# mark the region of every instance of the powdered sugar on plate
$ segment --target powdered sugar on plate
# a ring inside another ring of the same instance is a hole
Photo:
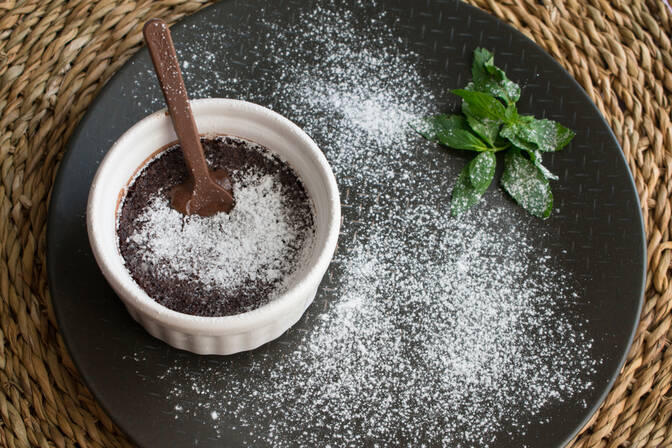
[[[524,434],[533,422],[546,419],[548,408],[577,401],[594,386],[587,380],[599,365],[575,304],[582,303],[580,280],[557,265],[543,222],[530,217],[505,199],[501,190],[489,190],[475,209],[456,220],[449,215],[449,192],[463,162],[415,135],[407,122],[441,110],[442,81],[421,74],[419,56],[405,49],[384,13],[373,20],[357,11],[367,7],[359,3],[347,12],[325,1],[286,24],[268,20],[262,24],[268,31],[262,54],[274,54],[267,77],[238,84],[241,97],[269,105],[299,124],[316,139],[332,165],[341,189],[344,220],[338,251],[321,293],[299,326],[278,341],[240,358],[223,358],[201,370],[185,368],[177,361],[160,379],[172,386],[168,398],[183,407],[176,417],[200,419],[222,436],[233,430],[250,446],[498,446],[512,434]],[[232,37],[213,28],[203,39],[222,40],[223,47]],[[274,86],[272,95],[261,93],[270,82]],[[225,81],[216,88],[224,92],[232,86]],[[211,412],[219,413],[216,422],[209,418]]]
[[[408,123],[436,111],[436,102],[431,81],[422,77],[415,67],[420,58],[415,54],[403,51],[398,40],[383,22],[376,19],[365,24],[369,31],[365,36],[356,31],[356,22],[361,19],[354,10],[343,11],[327,7],[316,6],[311,13],[293,28],[281,29],[270,23],[269,46],[282,60],[287,59],[297,62],[282,66],[282,76],[276,88],[276,101],[287,105],[287,114],[321,142],[343,186],[355,185],[381,178],[390,179],[407,178],[416,168],[413,157],[418,145],[408,145],[409,137],[413,135]],[[306,39],[310,39],[312,51],[304,52],[296,41]]]
[[[313,317],[309,330],[279,358],[256,357],[245,374],[218,368],[203,372],[186,371],[177,364],[169,369],[163,379],[175,385],[169,397],[179,403],[191,394],[193,385],[209,385],[199,399],[210,408],[229,415],[242,428],[257,428],[261,421],[270,425],[266,431],[251,431],[250,443],[278,446],[304,446],[393,444],[461,446],[489,446],[502,438],[502,431],[525,432],[527,423],[547,406],[575,398],[592,386],[580,378],[596,366],[590,355],[591,342],[557,309],[560,302],[580,300],[571,290],[572,279],[554,269],[552,258],[541,254],[522,228],[512,227],[506,235],[490,232],[488,222],[518,219],[503,208],[482,210],[466,219],[453,221],[441,218],[450,210],[420,207],[397,216],[399,226],[380,229],[357,242],[336,260],[341,279],[339,299]],[[416,221],[439,223],[437,229],[417,232]],[[303,430],[313,427],[329,427],[329,432]]]

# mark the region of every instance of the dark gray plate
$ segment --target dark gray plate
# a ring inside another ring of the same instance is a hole
[[[92,177],[107,149],[128,127],[163,104],[144,49],[110,81],[86,114],[70,143],[53,190],[48,229],[48,271],[54,306],[63,337],[87,385],[115,422],[140,446],[211,446],[276,443],[318,445],[426,444],[441,445],[440,439],[417,428],[404,428],[370,437],[362,433],[367,416],[336,422],[307,420],[292,431],[272,432],[282,415],[272,412],[256,417],[248,396],[236,401],[237,392],[225,378],[249,376],[288,357],[316,327],[316,319],[346,292],[347,251],[367,235],[361,221],[376,215],[374,226],[387,225],[381,214],[369,213],[380,205],[369,193],[386,184],[374,176],[362,184],[356,166],[335,166],[345,203],[339,260],[331,269],[315,301],[301,322],[277,341],[251,353],[225,358],[196,356],[173,349],[149,336],[132,320],[99,271],[88,245],[85,222],[86,200]],[[472,49],[480,45],[491,49],[513,79],[524,86],[520,110],[558,120],[577,131],[575,141],[564,151],[548,158],[548,166],[562,178],[553,185],[557,207],[549,221],[538,221],[520,212],[501,191],[493,187],[478,208],[510,208],[509,217],[524,223],[526,235],[538,244],[539,255],[549,255],[580,292],[580,300],[559,307],[562,318],[582,328],[594,367],[581,372],[580,382],[592,385],[562,401],[551,401],[526,418],[524,401],[497,415],[518,415],[517,424],[505,419],[486,435],[491,446],[561,446],[579,430],[603,399],[618,373],[634,333],[642,302],[645,273],[645,241],[638,199],[627,164],[611,131],[581,88],[555,61],[520,33],[479,10],[454,1],[426,1],[396,0],[372,7],[349,3],[334,9],[350,13],[348,30],[380,37],[382,43],[371,39],[371,45],[389,45],[407,62],[415,57],[418,77],[427,81],[436,100],[432,110],[447,110],[455,105],[445,90],[463,85],[468,80]],[[327,57],[323,39],[310,32],[295,32],[302,16],[319,17],[312,2],[226,1],[206,9],[173,27],[173,37],[181,57],[190,62],[184,70],[191,96],[237,97],[269,106],[305,127],[332,159],[335,155],[333,136],[339,131],[318,106],[314,120],[298,111],[310,98],[298,98],[278,87],[297,80],[285,74],[291,67],[314,67]],[[440,151],[418,138],[407,137],[416,150],[398,165],[428,182],[443,168],[449,180],[466,160],[456,152]],[[481,444],[459,433],[466,430],[444,415],[447,445],[458,446]],[[424,199],[429,207],[440,207],[449,200],[449,183],[428,201],[420,192],[408,191],[409,207]],[[190,387],[201,384],[211,389],[205,394]],[[512,222],[501,222],[499,231],[505,232]],[[413,410],[420,415],[432,402]],[[216,422],[209,417],[212,410],[218,411]],[[287,38],[295,44],[286,53]],[[233,397],[227,402],[218,401],[219,396]]]

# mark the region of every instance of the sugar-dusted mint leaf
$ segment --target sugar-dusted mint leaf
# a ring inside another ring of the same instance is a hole
[[[452,192],[451,205],[451,215],[457,216],[465,212],[478,202],[491,183],[494,177],[496,161],[494,153],[490,152],[482,152],[475,157],[471,162],[464,167],[459,176]]]
[[[509,123],[513,123],[518,121],[519,119],[519,115],[516,108],[515,104],[510,104],[506,107],[505,114],[505,121]]]
[[[463,89],[455,89],[451,92],[463,98],[463,108],[466,103],[469,110],[472,115],[478,118],[486,118],[503,122],[506,118],[504,105],[491,94],[482,92]]]
[[[552,152],[560,150],[570,142],[576,134],[555,121],[544,119],[537,119],[531,116],[519,115],[512,122],[508,122],[503,126],[499,135],[505,138],[517,147],[529,151]]]
[[[478,154],[468,165],[469,173],[469,179],[472,185],[477,191],[481,193],[485,192],[491,183],[494,177],[496,165],[496,157],[494,153],[489,151]]]
[[[517,102],[520,97],[521,90],[518,84],[508,79],[504,71],[494,65],[494,57],[492,53],[483,48],[479,48],[474,51],[474,60],[472,66],[472,82],[468,84],[467,89],[488,93],[503,100],[508,105]]]
[[[559,123],[548,119],[538,119],[531,117],[525,117],[524,126],[519,126],[517,134],[520,139],[536,144],[539,150],[543,152],[552,152],[560,150],[572,140],[575,134],[572,130],[566,128]]]
[[[520,97],[521,88],[506,76],[503,70],[494,65],[494,55],[487,50],[479,48],[474,51],[472,70],[473,80],[464,88],[451,91],[462,98],[461,115],[440,115],[426,118],[412,125],[419,133],[429,139],[453,148],[471,150],[481,152],[462,171],[454,188],[451,209],[454,215],[460,214],[475,204],[490,184],[495,173],[496,159],[494,153],[506,150],[505,168],[501,181],[502,186],[518,203],[535,216],[546,218],[550,215],[553,202],[549,179],[559,179],[542,164],[542,153],[558,151],[568,144],[576,134],[555,121],[518,114],[516,103]]]
[[[462,170],[452,191],[451,206],[451,214],[454,216],[458,216],[468,210],[474,205],[476,204],[482,195],[474,188],[469,179],[469,165],[466,165]]]
[[[470,106],[465,101],[462,106],[462,111],[471,129],[480,137],[491,146],[494,146],[501,127],[501,121],[489,118],[480,118],[470,111]]]
[[[501,182],[504,189],[513,197],[516,202],[529,212],[535,216],[545,219],[549,217],[553,206],[553,197],[550,186],[549,181],[534,163],[530,160],[522,155],[518,148],[513,148],[506,152],[504,171],[502,175]]]
[[[499,135],[507,140],[514,146],[521,149],[528,151],[537,151],[538,148],[536,144],[528,141],[520,137],[521,128],[525,127],[525,123],[522,121],[517,121],[517,122],[505,124],[501,129]]]
[[[471,130],[465,118],[459,115],[449,115],[442,114],[430,117],[426,117],[416,122],[410,124],[419,134],[428,139],[456,149],[479,151],[484,151],[488,150],[488,146],[476,135]]]
[[[542,165],[542,155],[540,151],[527,151],[527,153],[530,157],[530,159],[534,164],[542,173],[547,179],[558,180],[558,176],[554,174]]]

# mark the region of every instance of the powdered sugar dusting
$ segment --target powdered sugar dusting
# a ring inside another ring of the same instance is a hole
[[[296,241],[306,239],[305,230],[293,226],[284,204],[281,188],[272,175],[251,172],[245,173],[242,180],[234,183],[233,188],[236,205],[230,213],[221,213],[205,218],[197,215],[185,216],[171,207],[167,198],[163,196],[156,196],[137,221],[139,229],[128,238],[138,247],[147,269],[162,271],[163,275],[185,280],[198,276],[199,281],[209,288],[229,290],[241,288],[245,283],[260,281],[271,283],[282,280],[291,274],[286,262],[288,252],[292,251]]]
[[[436,102],[430,80],[422,77],[416,69],[419,55],[399,49],[400,42],[379,19],[366,24],[370,32],[363,37],[354,24],[358,19],[356,12],[317,6],[296,28],[284,29],[268,24],[271,31],[269,45],[273,51],[284,51],[283,57],[298,62],[284,67],[281,79],[276,89],[278,99],[289,106],[289,116],[301,123],[307,131],[326,144],[327,156],[345,185],[350,185],[381,176],[389,178],[407,175],[407,170],[393,160],[409,162],[416,146],[407,144],[408,138],[414,135],[408,123],[435,112]],[[293,41],[300,32],[309,36],[314,50],[307,54]]]
[[[501,190],[488,191],[482,203],[458,219],[451,218],[448,197],[461,163],[413,134],[407,122],[442,109],[438,99],[449,86],[421,74],[420,57],[405,48],[384,12],[373,21],[357,11],[366,6],[358,3],[346,12],[325,1],[286,24],[270,20],[256,25],[268,30],[261,53],[274,55],[268,77],[237,84],[237,94],[277,109],[309,132],[325,152],[337,176],[342,195],[344,220],[338,251],[320,296],[299,325],[278,341],[244,356],[220,359],[202,369],[185,368],[178,362],[168,368],[160,380],[172,386],[168,398],[184,407],[176,419],[201,419],[221,437],[233,430],[250,446],[498,446],[527,432],[532,423],[545,422],[549,407],[576,404],[593,386],[588,379],[599,365],[575,305],[582,302],[580,282],[557,265],[543,222],[531,218],[504,199]],[[207,39],[228,41],[231,37],[214,25]],[[225,79],[216,88],[226,92],[232,85]],[[214,411],[219,413],[216,422],[207,416]],[[263,89],[273,84],[272,96]]]
[[[558,303],[575,299],[565,274],[555,271],[551,257],[541,254],[522,228],[513,227],[504,237],[490,230],[487,222],[516,219],[505,209],[491,209],[465,220],[451,221],[440,217],[449,210],[421,207],[398,217],[402,226],[374,232],[335,261],[343,273],[340,300],[314,318],[309,332],[293,345],[288,356],[268,363],[259,357],[243,377],[223,370],[225,388],[216,387],[203,398],[217,409],[231,411],[242,428],[253,428],[260,421],[272,422],[268,432],[254,432],[251,442],[283,446],[363,445],[384,441],[414,445],[489,446],[503,430],[525,432],[526,422],[552,403],[562,402],[591,387],[576,374],[592,370],[596,364],[589,355],[591,345],[557,308]],[[212,384],[212,372],[185,372],[177,364],[168,370],[164,378],[172,382],[186,374],[186,384]],[[407,237],[413,223],[424,218],[441,224],[437,230]],[[170,396],[179,402],[189,393],[178,381]],[[301,432],[297,429],[328,423],[330,432]],[[473,219],[487,224],[474,226]]]

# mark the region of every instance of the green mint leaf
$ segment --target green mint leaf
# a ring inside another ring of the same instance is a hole
[[[514,146],[529,152],[533,152],[538,150],[537,145],[531,142],[525,140],[521,138],[519,133],[525,124],[519,121],[519,122],[509,124],[505,124],[500,131],[499,136],[504,138],[510,142]]]
[[[473,205],[477,203],[481,195],[479,195],[469,181],[468,170],[468,164],[461,172],[453,189],[451,201],[451,214],[454,216],[458,216],[470,209]]]
[[[527,117],[524,126],[520,126],[517,132],[517,136],[521,139],[536,144],[540,151],[545,152],[552,152],[560,150],[570,142],[576,134],[555,121],[544,119],[536,119],[532,117]]]
[[[518,121],[519,121],[519,114],[518,114],[516,106],[514,104],[510,104],[506,107],[505,114],[505,121],[508,123],[514,123]]]
[[[462,111],[466,118],[467,122],[473,131],[486,142],[491,146],[494,146],[501,126],[501,121],[488,118],[480,118],[473,114],[468,103],[464,102],[462,106]]]
[[[501,180],[502,187],[513,197],[516,202],[529,212],[535,216],[545,219],[549,217],[553,206],[553,198],[550,186],[549,181],[532,161],[524,157],[519,150],[515,148],[507,151],[505,158],[505,165]]]
[[[451,203],[451,215],[457,216],[465,212],[475,205],[487,189],[494,177],[496,161],[494,153],[490,152],[482,152],[466,165],[461,172],[453,189]]]
[[[488,93],[503,100],[508,105],[514,104],[520,97],[521,89],[517,84],[508,79],[504,71],[494,65],[494,57],[492,53],[485,49],[479,48],[474,51],[474,59],[472,67],[472,82],[468,84],[467,89]]]
[[[475,117],[482,119],[489,119],[502,122],[506,120],[506,111],[504,105],[491,94],[482,92],[463,89],[456,89],[451,92],[463,98],[463,113],[464,111],[464,106],[466,103],[470,113]]]
[[[508,122],[502,129],[499,135],[507,139],[515,146],[531,153],[538,151],[545,152],[552,152],[560,150],[570,142],[574,137],[575,133],[558,123],[551,120],[543,119],[537,119],[531,116],[521,115],[513,122]]]
[[[526,151],[530,157],[530,159],[534,164],[542,173],[547,179],[558,180],[558,176],[554,174],[542,165],[542,153],[539,151]]]
[[[472,186],[481,194],[485,192],[491,183],[494,177],[496,165],[496,158],[494,153],[489,151],[478,154],[468,165],[469,175],[469,179]]]
[[[466,120],[461,115],[453,115],[449,116],[443,114],[430,117],[426,117],[415,123],[410,124],[419,134],[428,139],[456,149],[479,151],[485,151],[489,149],[487,145],[477,136],[471,131]]]
[[[429,117],[411,125],[416,131],[428,139],[456,149],[472,150],[480,153],[461,171],[454,188],[451,203],[451,214],[458,215],[472,207],[484,193],[492,182],[496,166],[495,152],[507,150],[501,184],[516,202],[532,214],[541,218],[547,218],[551,213],[553,202],[549,179],[559,179],[542,164],[543,153],[558,151],[570,143],[576,134],[555,121],[519,114],[515,104],[519,100],[521,91],[520,86],[508,78],[503,70],[495,66],[493,53],[479,47],[474,52],[472,79],[464,89],[458,89],[451,91],[462,98],[461,115],[440,115]]]
[[[479,78],[480,71],[484,71],[486,63],[489,65],[491,62],[494,63],[494,57],[492,53],[488,50],[483,48],[476,48],[473,53],[472,74],[473,79]],[[474,71],[479,71],[478,73],[474,73]]]

